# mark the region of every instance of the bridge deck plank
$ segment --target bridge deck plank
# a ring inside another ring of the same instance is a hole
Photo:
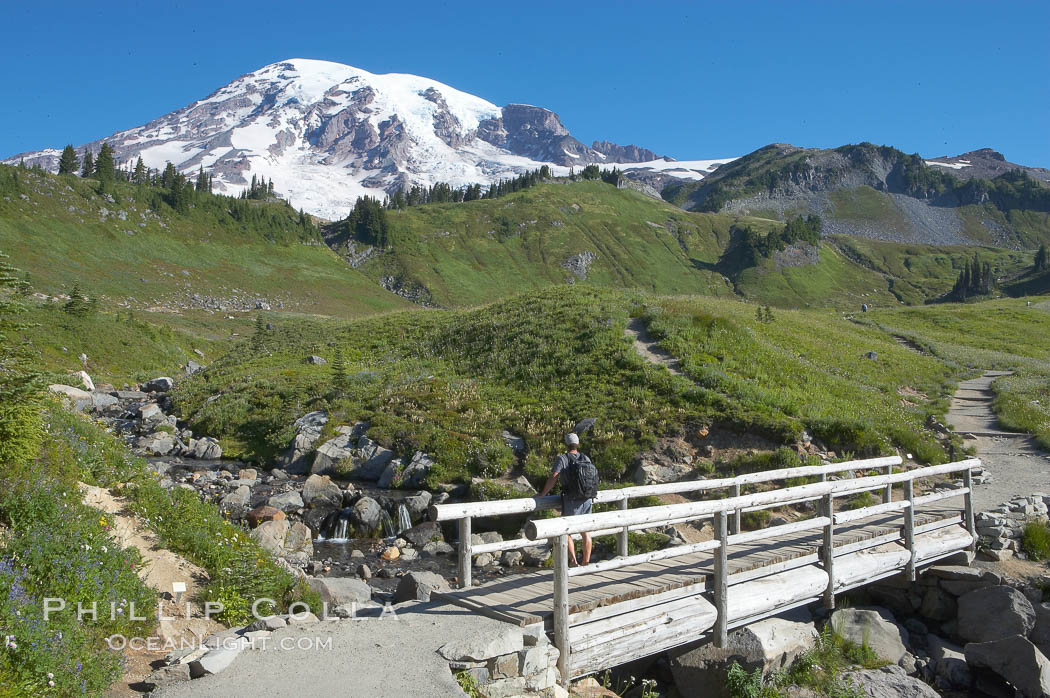
[[[570,615],[706,582],[712,573],[712,553],[706,552],[569,578]],[[549,569],[541,571],[510,575],[477,587],[449,592],[434,592],[434,596],[504,621],[524,625],[547,620],[552,611],[553,574]],[[822,543],[822,531],[815,530],[786,536],[773,536],[765,540],[731,546],[729,552],[729,575],[746,572],[814,554]],[[835,546],[859,542],[900,531],[903,521],[900,512],[892,512],[835,527]],[[916,511],[915,522],[918,526],[958,515],[959,509],[934,505]]]

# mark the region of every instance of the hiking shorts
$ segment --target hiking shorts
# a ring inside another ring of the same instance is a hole
[[[586,499],[580,500],[570,499],[563,496],[562,509],[562,516],[584,515],[592,513],[592,499]]]

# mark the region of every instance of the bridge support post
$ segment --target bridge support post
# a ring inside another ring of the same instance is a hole
[[[568,555],[569,535],[561,535],[553,539],[554,575],[553,606],[553,619],[554,643],[559,651],[558,668],[562,685],[568,686],[570,677],[569,648],[568,595]]]
[[[892,485],[886,485],[883,491],[883,503],[888,503],[892,502],[893,496],[893,490]],[[884,475],[893,475],[893,465],[886,465],[884,471]]]
[[[716,647],[723,648],[727,646],[728,610],[728,588],[727,579],[728,573],[727,548],[728,524],[726,511],[722,510],[715,513],[713,519],[715,536],[719,541],[719,546],[714,552],[714,599],[717,615],[714,630],[713,640]]]
[[[914,521],[914,480],[908,480],[904,482],[904,495],[908,502],[908,506],[904,511],[904,520],[905,528],[904,532],[905,546],[909,553],[909,557],[906,568],[906,576],[909,581],[916,581],[916,556],[914,536],[915,536],[914,530],[915,526]]]
[[[628,526],[624,526],[617,534],[617,555],[625,558],[628,554],[629,528]],[[622,511],[626,511],[628,508],[628,502],[627,498],[622,498],[618,504],[618,508]]]
[[[472,567],[471,518],[468,516],[459,519],[458,530],[459,541],[458,548],[458,560],[460,588],[469,588],[472,583],[471,575],[472,571]]]
[[[735,534],[740,533],[741,529],[741,508],[738,507],[734,509],[730,527],[730,533]],[[733,497],[741,497],[741,485],[738,483],[733,485],[732,492]]]
[[[972,470],[968,467],[964,472],[964,487],[968,490],[964,496],[964,523],[968,532],[970,533],[972,540],[969,550],[972,552],[976,551],[977,537],[975,522],[974,508],[972,488],[973,488]]]
[[[835,587],[836,583],[834,565],[834,499],[831,493],[822,496],[822,507],[823,516],[827,517],[830,522],[824,527],[821,553],[823,560],[823,565],[828,577],[828,583],[823,596],[823,604],[826,609],[835,609]]]

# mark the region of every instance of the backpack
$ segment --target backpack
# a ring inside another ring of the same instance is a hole
[[[591,499],[596,496],[600,479],[596,467],[586,455],[567,453],[568,465],[562,472],[562,492],[566,498],[574,500],[582,500]]]

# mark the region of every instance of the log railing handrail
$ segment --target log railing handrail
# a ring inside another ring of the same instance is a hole
[[[903,462],[898,455],[815,466],[804,466],[749,473],[729,478],[705,479],[600,490],[594,500],[595,503],[618,503],[620,512],[626,510],[628,500],[636,498],[731,488],[733,495],[740,495],[742,486],[772,481],[806,477],[819,477],[823,480],[836,473],[881,469],[888,473]],[[429,519],[435,522],[457,520],[459,532],[458,557],[459,584],[462,589],[471,586],[471,562],[475,554],[497,552],[533,546],[547,546],[547,541],[533,541],[525,538],[475,546],[470,542],[471,518],[526,514],[560,507],[562,497],[555,495],[542,497],[533,497],[494,501],[433,505],[429,507]],[[616,526],[606,530],[593,531],[595,535],[617,535],[617,554],[626,557],[629,531],[651,526]],[[730,532],[739,533],[742,509],[733,512],[729,520]]]
[[[795,486],[723,499],[648,507],[625,511],[616,511],[529,521],[525,527],[525,536],[531,540],[554,538],[559,535],[585,533],[606,528],[644,524],[659,526],[673,520],[692,519],[722,511],[727,512],[754,506],[780,505],[799,500],[817,498],[832,494],[848,493],[859,490],[880,488],[917,479],[967,470],[981,464],[977,458],[961,462],[925,467],[899,473]]]
[[[835,607],[835,524],[902,510],[904,518],[903,527],[895,533],[877,537],[875,543],[902,540],[909,555],[904,571],[910,581],[915,581],[917,561],[915,538],[921,532],[943,526],[944,521],[915,526],[915,510],[917,506],[953,497],[966,497],[962,515],[951,519],[952,525],[963,524],[969,534],[971,551],[977,541],[973,514],[972,469],[981,465],[979,459],[968,459],[960,462],[914,469],[900,473],[804,485],[718,500],[649,507],[641,509],[564,517],[529,522],[525,528],[528,539],[548,538],[554,547],[553,633],[555,646],[560,650],[558,666],[563,684],[570,679],[569,608],[569,581],[572,577],[710,550],[713,556],[713,600],[717,615],[712,634],[714,645],[724,647],[727,643],[729,578],[727,556],[730,545],[757,541],[758,532],[729,534],[728,514],[752,506],[783,504],[801,499],[821,499],[820,511],[815,518],[764,529],[762,536],[774,535],[778,527],[786,533],[822,528],[824,534],[818,557],[828,579],[822,600],[828,609]],[[569,568],[567,550],[572,534],[596,531],[614,524],[621,527],[654,525],[713,516],[715,535],[714,540],[595,563],[583,567]],[[834,512],[834,498],[858,491],[883,488],[889,496],[895,483],[904,485],[904,499],[894,503],[886,495],[883,503],[848,512]],[[914,480],[963,471],[963,487],[915,497]],[[840,547],[839,553],[844,554],[858,544]]]

